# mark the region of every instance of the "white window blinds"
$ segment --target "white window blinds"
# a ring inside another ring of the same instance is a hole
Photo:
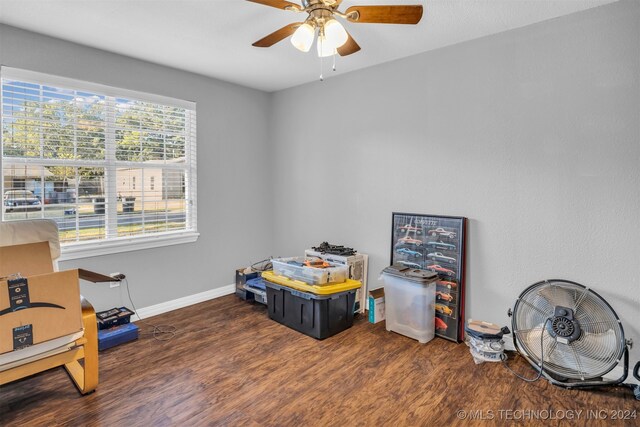
[[[3,220],[47,218],[57,221],[63,246],[114,241],[128,241],[151,236],[166,236],[196,231],[196,114],[195,103],[4,67],[1,71],[2,172]]]

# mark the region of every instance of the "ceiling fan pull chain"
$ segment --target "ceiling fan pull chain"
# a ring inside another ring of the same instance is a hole
[[[333,57],[333,68],[332,68],[335,73],[336,70],[336,54],[337,50],[334,50]]]
[[[323,74],[323,58],[324,57],[320,56],[320,81],[322,82],[324,81]],[[322,51],[322,38],[318,38],[318,43],[320,43],[320,51]]]

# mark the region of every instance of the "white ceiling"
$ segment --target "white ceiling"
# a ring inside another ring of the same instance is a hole
[[[270,48],[258,48],[251,46],[253,42],[291,22],[299,22],[306,16],[241,0],[0,0],[0,22],[63,39],[267,91],[274,91],[317,80],[320,72],[320,60],[312,53],[300,53],[286,39]],[[423,4],[425,9],[422,21],[417,25],[399,25],[346,23],[346,27],[362,48],[360,52],[337,60],[337,72],[330,72],[330,60],[325,59],[325,77],[332,76],[453,44],[512,29],[616,1],[612,0],[344,0],[340,11],[353,5],[378,4]]]

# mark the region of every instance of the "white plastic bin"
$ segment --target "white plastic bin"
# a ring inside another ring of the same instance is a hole
[[[415,339],[424,344],[433,339],[435,335],[435,295],[437,275],[431,271],[412,269],[399,265],[394,265],[384,269],[382,275],[384,286],[386,317],[386,329],[406,336]]]

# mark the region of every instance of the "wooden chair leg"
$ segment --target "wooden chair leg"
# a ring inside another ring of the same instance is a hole
[[[91,305],[86,299],[82,298],[81,303],[84,328],[84,337],[87,341],[84,345],[84,364],[82,365],[77,361],[65,364],[65,368],[81,393],[87,394],[95,390],[98,384],[98,344],[97,327],[95,311]]]

